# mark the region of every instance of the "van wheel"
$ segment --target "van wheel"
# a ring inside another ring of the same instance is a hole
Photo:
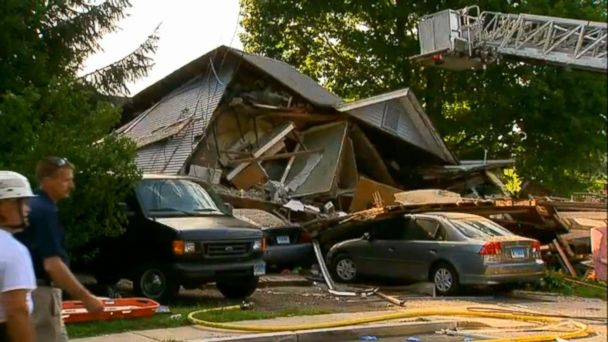
[[[174,280],[164,268],[154,265],[150,265],[150,266],[142,268],[137,274],[133,282],[134,291],[137,295],[149,298],[162,303],[166,303],[177,295],[179,291],[179,283]]]
[[[258,283],[259,277],[255,276],[249,276],[245,277],[234,277],[219,279],[215,282],[218,289],[224,297],[231,299],[243,299],[248,297],[252,295],[255,291],[257,287]]]
[[[446,263],[440,263],[434,267],[431,273],[431,280],[434,283],[437,294],[442,295],[451,295],[458,292],[460,286],[459,281],[458,275],[454,268],[450,265]]]

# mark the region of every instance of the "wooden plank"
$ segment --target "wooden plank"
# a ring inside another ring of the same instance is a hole
[[[282,176],[280,181],[284,186],[287,177],[295,160],[295,156],[291,156],[289,160]],[[300,145],[297,145],[294,150],[293,152],[298,152],[300,148]]]
[[[558,241],[565,251],[568,257],[571,258],[572,258],[575,254],[566,240],[563,236],[559,235],[558,234],[557,239]]]
[[[257,162],[250,164],[243,170],[232,179],[231,181],[237,189],[247,190],[254,186],[258,184],[264,183],[268,177],[263,167]]]
[[[237,159],[231,161],[231,163],[246,163],[254,161],[265,161],[283,159],[304,155],[316,153],[321,153],[325,150],[322,148],[311,150],[305,151],[291,152],[272,155],[266,155],[255,158],[251,158]]]
[[[341,118],[333,115],[311,114],[304,114],[284,112],[278,112],[276,113],[264,113],[258,116],[261,117],[274,117],[287,118],[293,120],[299,120],[313,122],[320,122],[320,123],[324,122],[337,121]]]
[[[405,302],[404,300],[400,300],[394,297],[390,296],[387,295],[379,291],[378,290],[375,294],[380,297],[388,301],[389,302],[398,306],[404,306]]]
[[[361,129],[354,125],[351,125],[350,136],[353,142],[354,149],[358,164],[361,168],[360,172],[368,175],[387,185],[395,186],[396,184],[384,160],[376,148]]]
[[[284,138],[288,134],[296,127],[292,122],[288,122],[288,123],[276,128],[269,135],[265,136],[260,146],[252,154],[253,158],[259,157],[269,150]],[[232,170],[226,177],[229,182],[249,165],[249,163],[241,163]]]
[[[384,205],[390,205],[395,203],[395,194],[403,191],[403,190],[381,183],[369,179],[364,177],[359,177],[355,194],[351,203],[349,210],[351,212],[355,212],[367,209],[373,206],[373,195],[375,192],[379,192]]]
[[[553,239],[553,245],[556,250],[557,251],[560,258],[567,271],[569,272],[571,276],[576,277],[577,277],[576,271],[570,262],[566,254],[561,247],[557,239]]]

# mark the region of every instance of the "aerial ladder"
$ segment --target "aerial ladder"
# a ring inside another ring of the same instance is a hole
[[[423,64],[454,70],[460,70],[484,68],[488,64],[495,63],[505,56],[559,65],[569,68],[607,73],[607,23],[528,14],[513,14],[485,11],[481,12],[477,5],[458,10],[445,10],[422,17],[418,25],[418,33],[420,45],[420,54],[410,58]]]

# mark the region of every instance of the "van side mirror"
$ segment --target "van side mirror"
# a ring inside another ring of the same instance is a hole
[[[233,212],[234,208],[232,204],[230,203],[225,203],[225,205],[227,212],[229,215],[233,215]]]
[[[131,217],[135,216],[135,212],[129,208],[129,207],[126,202],[119,202],[118,204],[119,210],[123,212],[127,217]]]
[[[372,239],[372,237],[370,233],[369,232],[365,232],[362,237],[362,239],[369,241],[373,240]]]

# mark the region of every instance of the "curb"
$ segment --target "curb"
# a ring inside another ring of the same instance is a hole
[[[386,337],[393,336],[412,335],[426,333],[433,333],[436,331],[444,329],[452,329],[457,327],[457,322],[453,321],[441,320],[442,321],[410,322],[403,322],[388,324],[378,324],[342,327],[338,328],[272,333],[266,333],[207,339],[204,341],[213,342],[225,342],[232,341],[255,342],[271,342],[275,341],[288,342],[334,341],[338,340],[357,339],[361,336],[370,335]]]

